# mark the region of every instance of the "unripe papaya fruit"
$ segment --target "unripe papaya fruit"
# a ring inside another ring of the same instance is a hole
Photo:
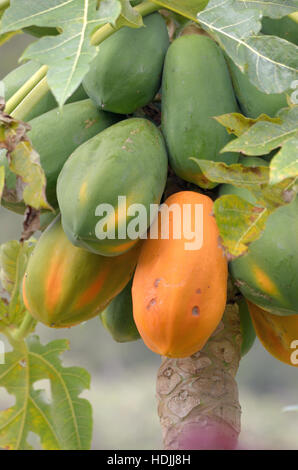
[[[170,163],[176,174],[185,180],[197,184],[202,187],[214,187],[213,183],[208,182],[200,170],[198,165],[189,158],[223,161],[228,164],[237,162],[238,154],[229,152],[220,155],[220,150],[231,140],[231,136],[213,117],[223,114],[238,111],[237,104],[227,66],[222,52],[218,45],[208,37],[201,35],[186,35],[174,40],[168,50],[165,62],[162,87],[162,129],[168,146]]]
[[[298,13],[295,13],[288,16],[278,19],[274,19],[267,17],[263,17],[262,22],[262,28],[261,32],[266,35],[272,35],[277,36],[288,41],[298,45]]]
[[[235,92],[242,111],[247,117],[256,118],[263,113],[273,118],[280,109],[287,106],[287,98],[285,93],[277,94],[267,94],[261,91],[251,83],[247,75],[247,74],[241,72],[239,68],[234,63],[232,60],[228,59],[228,63]]]
[[[74,245],[79,246],[96,253],[108,256],[115,256],[128,250],[138,241],[139,235],[145,234],[150,223],[149,213],[151,204],[159,204],[166,183],[167,173],[167,156],[164,142],[161,134],[157,127],[147,119],[137,118],[131,118],[120,122],[106,129],[76,149],[64,166],[58,180],[57,192],[63,227],[70,240]],[[137,212],[142,220],[138,224],[134,224]],[[134,229],[139,224],[138,234]]]
[[[298,353],[296,352],[298,348],[298,317],[295,315],[285,316],[281,317],[276,315],[273,315],[248,301],[248,307],[257,336],[267,351],[277,359],[291,366],[298,367]]]
[[[46,194],[48,202],[55,208],[57,208],[56,185],[58,176],[65,162],[69,156],[78,146],[104,129],[117,121],[117,116],[110,113],[105,113],[97,109],[90,99],[65,105],[61,110],[56,108],[30,121],[31,131],[27,134],[30,139],[35,150],[39,153],[41,165],[45,173],[47,180]],[[24,212],[24,204],[8,199],[9,209],[14,208],[12,203],[17,202],[16,211]],[[15,185],[15,176],[10,171],[10,186],[12,190]],[[3,198],[2,204],[6,208],[6,202]]]
[[[31,256],[27,267],[23,285],[23,296],[26,307],[35,319],[49,326],[57,328],[74,326],[99,314],[108,304],[125,286],[132,277],[139,251],[139,246],[134,247],[128,254],[112,258],[102,257],[73,246],[64,234],[59,216],[41,236]]]
[[[89,96],[101,109],[123,114],[129,114],[152,101],[160,86],[161,75],[165,54],[169,44],[169,39],[165,21],[159,13],[155,13],[143,18],[145,27],[137,28],[124,27],[105,40],[100,46],[99,51],[83,81],[84,89]]]
[[[103,325],[112,336],[115,341],[120,342],[128,342],[138,340],[140,336],[135,324],[133,317],[132,298],[131,290],[132,286],[132,281],[130,281],[120,294],[118,294],[110,303],[100,316]]]
[[[241,352],[241,357],[245,356],[249,352],[252,347],[254,343],[256,338],[256,334],[249,311],[247,303],[245,299],[241,298],[237,303],[239,308],[240,324],[242,337]]]
[[[30,61],[21,65],[9,73],[3,80],[5,87],[5,97],[6,101],[24,85],[26,81],[34,75],[40,68],[40,64]],[[28,112],[23,119],[25,121],[29,121],[40,115],[57,107],[57,103],[52,93],[48,91]],[[82,100],[88,98],[84,90],[82,84],[65,103],[70,103]]]
[[[141,336],[148,348],[158,354],[171,357],[187,357],[201,349],[220,322],[225,308],[227,292],[227,262],[218,243],[219,232],[215,219],[212,214],[213,202],[209,197],[189,190],[173,194],[165,201],[164,214],[169,214],[169,224],[160,211],[155,223],[158,227],[158,238],[148,237],[143,244],[134,277],[132,291],[134,320]],[[191,238],[190,232],[201,239],[198,245],[191,248],[188,244]],[[167,226],[169,237],[165,237]],[[177,232],[180,226],[181,231]]]
[[[230,270],[242,294],[250,301],[273,314],[284,316],[298,314],[298,247],[297,243],[298,223],[298,196],[289,204],[279,208],[271,214],[267,220],[265,229],[260,238],[249,245],[248,253],[241,257],[234,260],[230,263]],[[219,195],[234,194],[255,205],[256,199],[249,191],[229,185],[221,185]]]

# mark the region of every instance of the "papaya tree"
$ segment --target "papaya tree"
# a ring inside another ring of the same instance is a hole
[[[236,378],[242,357],[249,352],[257,335],[270,355],[292,367],[298,367],[298,183],[298,0],[187,0],[130,1],[126,0],[26,0],[0,0],[0,46],[17,34],[29,33],[34,39],[20,57],[21,64],[0,81],[0,200],[3,207],[24,217],[21,240],[11,240],[0,246],[0,333],[12,346],[0,367],[0,386],[16,397],[14,405],[0,412],[0,446],[5,449],[30,450],[29,432],[39,435],[43,450],[89,450],[92,436],[92,407],[80,394],[90,386],[90,374],[80,367],[63,367],[60,356],[68,347],[67,341],[58,339],[43,346],[35,332],[38,321],[52,329],[73,327],[98,316],[113,339],[121,343],[141,339],[146,347],[162,357],[157,376],[157,407],[165,450],[212,449],[237,449],[241,415]],[[44,400],[43,392],[34,388],[36,382],[47,378],[51,385],[51,401]]]

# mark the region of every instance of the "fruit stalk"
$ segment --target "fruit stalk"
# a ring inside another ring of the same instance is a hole
[[[229,303],[226,307],[223,319],[203,349],[192,356],[182,359],[163,358],[158,374],[157,383],[158,412],[160,418],[163,434],[164,448],[168,450],[213,449],[232,449],[236,448],[240,431],[240,420],[241,410],[238,397],[238,390],[235,376],[239,367],[241,343],[240,323],[237,304]]]

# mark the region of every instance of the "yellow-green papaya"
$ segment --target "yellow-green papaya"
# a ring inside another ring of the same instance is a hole
[[[34,318],[48,326],[57,328],[74,326],[95,316],[105,309],[109,303],[125,286],[133,275],[139,252],[139,246],[135,247],[128,253],[118,257],[109,258],[93,254],[87,251],[73,246],[64,234],[59,216],[43,233],[30,257],[24,278],[23,287],[23,297],[25,305]]]
[[[150,221],[150,204],[159,204],[166,184],[168,163],[164,140],[158,128],[149,120],[141,118],[131,118],[119,122],[106,129],[76,149],[65,164],[59,176],[57,186],[57,195],[62,218],[62,223],[66,234],[73,244],[102,255],[115,256],[128,250],[135,245],[142,234],[146,234]]]
[[[162,87],[162,128],[169,152],[170,164],[176,174],[187,181],[194,183],[202,187],[214,187],[214,185],[206,180],[197,164],[191,158],[225,162],[229,164],[237,162],[238,157],[236,153],[227,153],[220,154],[220,150],[230,141],[231,135],[213,118],[219,115],[238,111],[231,80],[224,56],[219,46],[207,36],[191,34],[179,37],[172,43],[167,52],[164,69]]]
[[[298,12],[293,14],[289,15],[279,19],[274,19],[267,17],[263,17],[262,22],[262,28],[261,32],[266,35],[272,35],[277,36],[288,41],[298,45]]]
[[[123,114],[129,114],[151,102],[159,89],[165,53],[169,45],[169,39],[165,21],[159,13],[155,13],[143,18],[145,27],[137,28],[124,27],[105,40],[100,46],[99,51],[83,81],[84,89],[88,95],[101,109]]]

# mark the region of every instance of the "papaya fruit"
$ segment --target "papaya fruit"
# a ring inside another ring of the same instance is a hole
[[[55,208],[58,206],[56,194],[56,184],[58,176],[65,162],[69,156],[78,146],[104,129],[117,121],[117,116],[110,113],[105,113],[97,109],[91,101],[92,100],[85,100],[65,105],[61,111],[57,108],[41,115],[29,122],[31,129],[27,134],[30,139],[35,150],[39,153],[41,166],[44,169],[47,180],[46,194],[48,202]],[[15,212],[24,213],[24,204],[8,196],[1,201],[3,206],[12,210],[16,202]],[[9,172],[8,177],[9,188],[14,189],[16,182],[15,175]]]
[[[250,314],[246,300],[243,298],[237,301],[239,309],[240,323],[242,339],[241,348],[241,357],[244,357],[251,349],[254,343],[256,338],[256,334]]]
[[[30,61],[19,66],[8,74],[3,80],[5,88],[5,97],[6,101],[14,95],[25,83],[29,79],[40,69],[40,64]],[[23,119],[25,121],[29,121],[57,107],[57,103],[52,93],[48,91],[28,112]],[[83,100],[88,98],[84,90],[82,84],[79,87],[67,101],[66,103],[70,103]]]
[[[287,107],[287,98],[286,93],[276,94],[267,94],[261,91],[249,81],[247,74],[241,72],[241,71],[234,63],[231,59],[227,59],[235,93],[242,111],[245,116],[252,118],[256,118],[262,114],[266,114],[271,117],[274,117],[279,110],[284,107]]]
[[[298,367],[298,356],[297,352],[298,346],[298,317],[294,315],[284,316],[283,317],[271,314],[250,302],[247,300],[248,307],[254,327],[258,338],[267,351],[274,357],[282,362],[295,367]]]
[[[223,127],[213,117],[223,114],[238,111],[237,104],[227,66],[222,52],[218,45],[207,36],[193,34],[179,37],[171,45],[168,50],[165,61],[162,85],[162,128],[166,141],[169,153],[170,165],[178,176],[185,180],[196,184],[202,187],[215,187],[203,175],[198,165],[191,158],[225,162],[229,164],[237,162],[238,154],[229,152],[220,155],[220,151],[232,138]]]
[[[274,19],[267,17],[263,17],[262,22],[262,28],[261,32],[266,35],[272,35],[277,36],[288,41],[298,45],[298,14],[296,13],[284,17],[279,19]]]
[[[230,262],[230,270],[243,296],[256,305],[273,314],[284,316],[298,314],[298,247],[297,243],[298,223],[298,196],[289,204],[279,208],[271,214],[267,220],[265,229],[260,238],[249,245],[248,253]],[[219,195],[235,194],[251,203],[256,204],[254,196],[247,190],[229,185],[221,185]]]
[[[155,125],[147,119],[139,118],[131,118],[120,122],[106,129],[76,149],[64,166],[59,176],[57,186],[57,192],[63,227],[67,236],[73,244],[102,255],[114,256],[129,250],[138,240],[139,236],[146,232],[149,225],[151,204],[159,204],[166,183],[167,173],[167,155],[162,135]],[[135,213],[139,213],[141,221],[137,224]],[[134,231],[134,225],[138,225]]]
[[[25,305],[34,318],[48,326],[58,328],[74,326],[99,314],[108,304],[125,286],[133,275],[139,251],[138,245],[128,254],[113,258],[103,257],[73,246],[64,234],[59,216],[42,234],[29,260],[23,283],[23,297]]]
[[[221,320],[226,305],[227,289],[227,261],[218,243],[219,232],[215,219],[212,214],[213,202],[209,197],[192,191],[182,191],[172,195],[164,202],[164,219],[162,210],[153,224],[157,224],[158,234],[156,238],[150,236],[143,243],[132,285],[133,315],[138,331],[148,348],[160,355],[180,358],[190,356],[202,348]],[[191,233],[198,238],[192,246],[188,245]],[[165,218],[167,212],[169,217]]]
[[[104,311],[100,314],[100,318],[105,328],[111,335],[115,341],[120,343],[138,340],[140,336],[135,324],[133,317],[132,300],[131,287],[132,289],[132,281],[130,281],[120,294],[118,294],[109,304]]]
[[[83,85],[87,94],[101,109],[123,114],[130,114],[152,101],[160,86],[162,70],[165,54],[169,44],[169,38],[165,21],[159,13],[154,13],[143,18],[145,26],[140,28],[124,27],[108,38],[101,45],[99,51],[83,81]]]

